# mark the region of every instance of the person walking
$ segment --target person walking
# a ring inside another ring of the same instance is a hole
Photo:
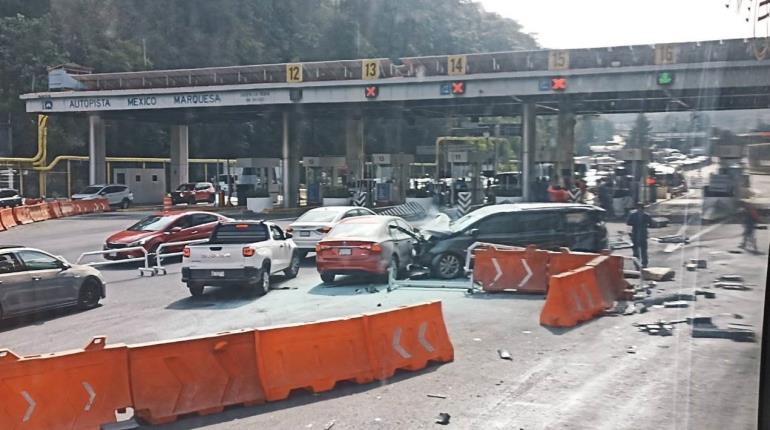
[[[753,249],[753,252],[758,252],[755,233],[756,227],[759,220],[759,215],[753,205],[744,200],[743,205],[744,210],[743,217],[743,226],[744,228],[742,241],[739,247],[748,250],[748,246],[751,245]]]
[[[564,189],[559,185],[552,184],[548,187],[547,191],[551,202],[566,203],[570,202],[570,193]]]
[[[648,254],[647,249],[648,229],[652,224],[652,217],[644,211],[644,206],[642,202],[636,204],[636,209],[628,216],[626,224],[631,227],[631,236],[633,248],[633,256],[641,261],[642,268],[648,267]]]

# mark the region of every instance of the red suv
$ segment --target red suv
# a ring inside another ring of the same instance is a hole
[[[172,204],[187,203],[191,205],[201,202],[214,203],[216,194],[216,190],[213,184],[208,182],[198,182],[196,183],[189,183],[181,184],[176,190],[171,193]]]
[[[196,211],[186,211],[182,212],[166,212],[154,214],[146,217],[125,230],[112,235],[106,241],[103,249],[116,251],[105,255],[107,259],[114,260],[141,257],[145,254],[138,250],[124,252],[118,252],[123,248],[142,246],[151,254],[155,252],[161,243],[166,243],[204,239],[208,238],[216,225],[221,221],[229,221],[230,219],[221,215],[213,213]],[[180,252],[184,245],[163,249],[161,253],[172,252]]]

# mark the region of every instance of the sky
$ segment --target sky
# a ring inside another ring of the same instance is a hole
[[[756,0],[507,0],[478,0],[486,9],[517,21],[526,33],[535,33],[540,45],[546,48],[578,48],[711,40],[751,37],[754,32],[753,23],[754,6],[750,13],[746,10]],[[767,27],[763,26],[759,35],[767,36]],[[750,23],[744,20],[751,15]]]

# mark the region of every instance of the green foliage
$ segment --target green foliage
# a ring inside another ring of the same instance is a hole
[[[634,148],[641,148],[646,147],[649,143],[649,139],[652,128],[651,124],[647,117],[641,112],[636,118],[634,125],[629,134],[627,145]]]

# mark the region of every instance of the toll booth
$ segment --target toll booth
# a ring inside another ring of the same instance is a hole
[[[237,183],[237,188],[254,190],[259,189],[266,190],[272,198],[274,204],[280,204],[282,199],[280,198],[282,191],[282,166],[280,158],[240,158],[236,160],[236,168],[239,172]]]
[[[454,206],[456,198],[458,192],[470,192],[472,204],[482,204],[485,197],[484,189],[486,184],[482,175],[482,166],[486,159],[486,154],[469,150],[450,150],[443,154],[440,151],[437,155],[438,160],[437,164],[443,167],[439,169],[450,177],[445,181],[451,191],[450,196],[450,203]]]
[[[115,168],[112,170],[113,176],[113,183],[117,184],[126,185],[133,194],[135,204],[158,204],[162,203],[166,192],[166,172],[164,168]]]
[[[376,179],[375,200],[378,205],[392,205],[404,203],[406,190],[409,188],[409,183],[411,176],[411,165],[414,161],[414,156],[410,154],[372,154],[372,161],[374,168],[374,176]]]
[[[302,162],[305,172],[305,177],[307,188],[307,201],[308,205],[315,205],[322,204],[324,188],[335,188],[347,186],[346,179],[348,168],[345,157],[328,156],[330,157],[303,157]]]

